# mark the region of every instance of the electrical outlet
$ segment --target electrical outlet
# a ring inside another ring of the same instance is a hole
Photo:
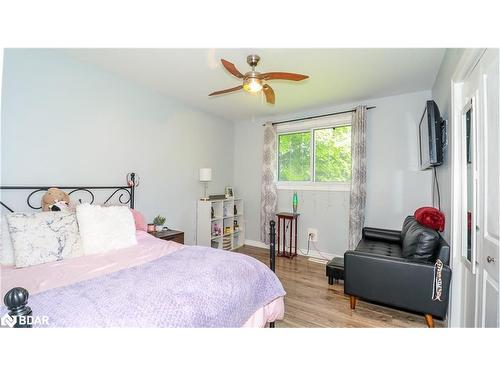
[[[318,232],[319,231],[315,228],[308,228],[308,238],[313,242],[317,242]]]

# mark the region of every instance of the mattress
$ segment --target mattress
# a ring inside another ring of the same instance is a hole
[[[54,262],[23,268],[16,268],[12,266],[0,266],[0,287],[2,296],[13,287],[21,286],[28,290],[31,295],[52,289],[91,279],[150,262],[178,251],[182,251],[184,246],[175,242],[158,239],[142,231],[136,231],[138,244],[133,247]],[[283,297],[279,297],[268,304],[258,309],[242,327],[264,327],[267,322],[282,319],[284,314],[284,304]]]

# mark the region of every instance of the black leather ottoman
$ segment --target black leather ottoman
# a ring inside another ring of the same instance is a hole
[[[336,281],[340,280],[344,280],[344,258],[339,257],[335,257],[327,263],[326,268],[326,276],[328,277],[328,281],[329,285],[333,285],[334,278]]]

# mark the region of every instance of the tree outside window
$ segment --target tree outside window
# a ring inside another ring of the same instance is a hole
[[[290,133],[283,133],[278,135],[278,181],[317,182],[350,182],[351,176],[351,129],[349,125],[314,129]]]

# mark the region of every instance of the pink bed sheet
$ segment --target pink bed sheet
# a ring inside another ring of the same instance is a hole
[[[1,296],[14,287],[22,286],[32,294],[86,280],[149,262],[182,249],[185,246],[175,242],[162,240],[142,231],[136,231],[138,244],[133,247],[54,262],[46,263],[24,268],[18,268],[1,265],[0,270],[0,284]],[[284,313],[284,302],[282,296],[256,311],[242,327],[264,327],[267,322],[283,319]]]
[[[265,327],[268,322],[274,322],[283,319],[284,315],[284,297],[279,297],[268,304],[262,307],[253,314],[242,327],[245,328],[261,328]]]

